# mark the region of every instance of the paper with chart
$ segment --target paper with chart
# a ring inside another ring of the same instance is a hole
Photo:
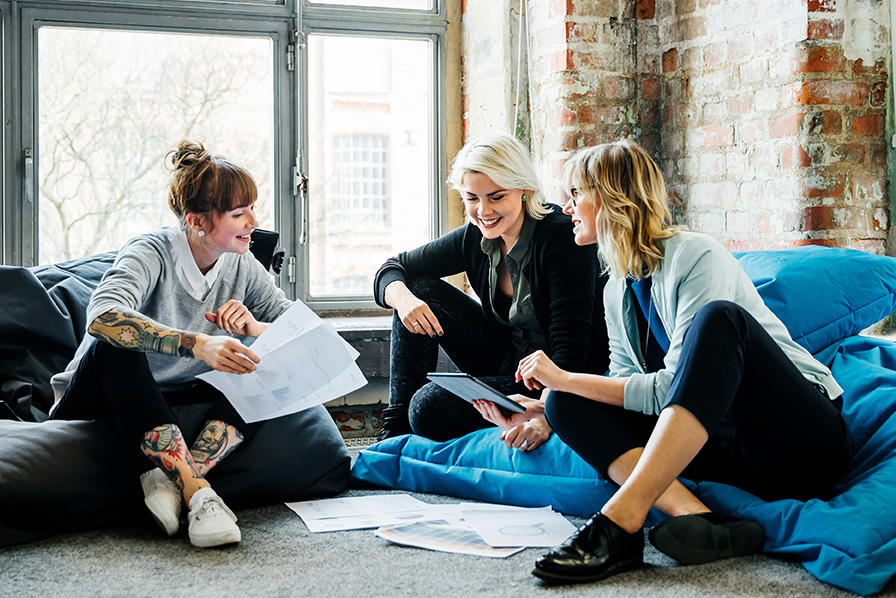
[[[339,336],[333,327],[313,313],[304,303],[297,301],[261,334],[250,347],[261,359],[256,371],[246,374],[232,374],[214,371],[197,376],[224,394],[247,423],[270,419],[297,412],[345,395],[365,385],[367,381],[355,363],[358,352]]]
[[[460,517],[459,505],[432,505],[425,503],[406,494],[386,494],[380,495],[326,499],[285,503],[289,508],[299,515],[311,533],[341,531],[388,526],[417,521],[426,521],[448,517]]]
[[[463,517],[469,527],[476,531],[489,546],[496,547],[542,547],[549,548],[559,545],[575,532],[575,527],[560,514],[555,512],[549,507],[538,508],[494,509],[480,507],[473,509],[463,509]]]

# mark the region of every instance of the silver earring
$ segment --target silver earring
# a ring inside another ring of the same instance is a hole
[[[528,194],[524,193],[522,195],[522,200],[524,201],[528,200]]]
[[[201,230],[198,232],[198,236],[201,237],[205,236],[205,232]]]

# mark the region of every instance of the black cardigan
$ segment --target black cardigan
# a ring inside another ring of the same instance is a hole
[[[533,253],[524,273],[531,286],[533,305],[537,319],[548,342],[548,355],[560,367],[567,371],[603,374],[609,366],[609,352],[602,300],[606,276],[599,276],[599,266],[594,246],[576,246],[570,220],[557,206],[549,205],[552,212],[537,222],[531,242]],[[489,259],[481,248],[482,233],[474,224],[467,224],[423,246],[388,259],[379,269],[374,280],[374,297],[379,306],[388,308],[384,296],[386,285],[398,280],[404,282],[418,276],[440,278],[464,272],[481,302],[486,318],[496,334],[506,335],[506,327],[496,319],[489,295]]]

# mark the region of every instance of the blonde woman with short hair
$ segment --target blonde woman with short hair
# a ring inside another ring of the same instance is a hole
[[[560,437],[604,477],[619,484],[619,490],[572,537],[537,560],[533,574],[550,582],[592,582],[641,565],[644,545],[642,527],[652,506],[671,517],[650,529],[649,539],[660,551],[688,565],[758,552],[763,548],[764,532],[760,524],[713,512],[676,479],[680,475],[694,481],[710,480],[731,484],[766,499],[827,497],[845,472],[852,456],[852,439],[840,413],[842,391],[829,370],[793,341],[781,321],[767,308],[735,258],[716,239],[672,226],[662,175],[653,160],[635,143],[621,141],[579,151],[567,162],[563,178],[570,199],[563,210],[573,218],[575,241],[580,245],[598,244],[601,261],[610,277],[603,294],[611,354],[608,376],[570,371],[539,351],[521,361],[517,373],[529,388],[550,388],[543,414]]]
[[[377,273],[373,289],[378,305],[394,309],[391,341],[390,396],[380,440],[412,432],[441,442],[490,425],[473,406],[427,380],[426,374],[436,369],[440,347],[461,371],[478,377],[505,394],[539,395],[513,378],[518,361],[538,349],[571,369],[603,372],[609,364],[599,294],[605,279],[600,279],[594,249],[577,246],[569,235],[572,220],[556,206],[548,205],[526,148],[510,135],[495,135],[471,141],[454,157],[449,182],[460,194],[469,223],[425,245],[388,259]],[[514,424],[501,423],[505,445],[516,450],[534,450],[547,441],[552,431],[544,419]],[[471,297],[440,279],[459,273],[465,274],[477,298]]]

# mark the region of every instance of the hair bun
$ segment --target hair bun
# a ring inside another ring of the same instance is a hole
[[[166,157],[170,163],[169,169],[175,171],[193,168],[202,163],[210,159],[210,155],[205,149],[202,142],[183,140],[178,143],[177,149],[169,152]]]

